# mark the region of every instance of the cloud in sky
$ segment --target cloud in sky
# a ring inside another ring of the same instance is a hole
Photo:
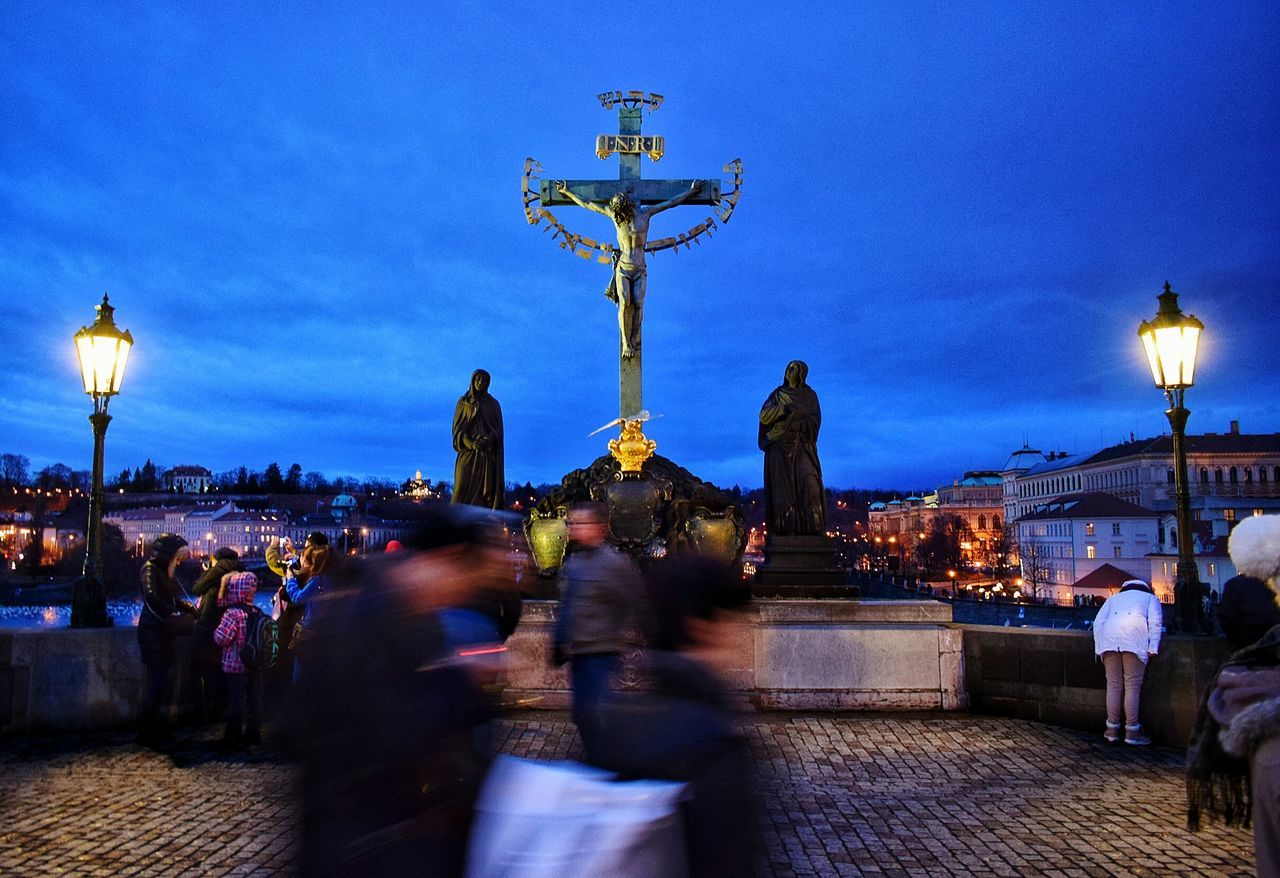
[[[553,481],[604,451],[587,433],[616,415],[616,317],[602,294],[608,269],[564,253],[522,218],[517,185],[525,156],[539,158],[550,177],[615,177],[616,163],[593,156],[594,137],[617,125],[593,98],[604,89],[644,87],[668,98],[643,129],[667,137],[667,156],[645,176],[709,177],[738,155],[746,167],[744,197],[732,220],[694,251],[652,257],[645,327],[645,397],[661,452],[720,484],[759,484],[756,413],[790,358],[806,359],[825,412],[820,448],[829,484],[928,487],[970,468],[999,466],[1020,443],[1078,450],[1167,429],[1134,334],[1167,277],[1207,327],[1199,384],[1188,396],[1194,430],[1280,431],[1274,387],[1280,294],[1280,12],[1262,4],[1178,10],[801,4],[741,5],[659,5],[624,38],[586,4],[547,14],[532,3],[431,9],[133,8],[49,4],[12,9],[0,31],[8,87],[0,95],[0,347],[9,352],[0,394],[0,449],[86,467],[90,440],[69,340],[106,289],[138,344],[107,444],[108,470],[153,460],[225,468],[295,462],[334,474],[451,477],[450,417],[474,367],[489,368],[506,419],[508,479]],[[654,220],[655,236],[694,226],[707,211],[684,207]],[[574,231],[607,239],[609,224],[578,209],[557,211]]]

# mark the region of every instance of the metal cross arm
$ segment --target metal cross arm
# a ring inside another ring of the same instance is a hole
[[[567,187],[582,200],[602,205],[607,204],[614,194],[625,189],[631,193],[632,200],[639,205],[651,206],[667,201],[684,193],[696,182],[701,184],[699,190],[685,201],[684,205],[718,205],[721,200],[721,179],[632,180],[624,181],[614,180],[566,180]],[[556,180],[542,179],[539,183],[539,198],[544,207],[575,204],[572,200],[558,191]]]

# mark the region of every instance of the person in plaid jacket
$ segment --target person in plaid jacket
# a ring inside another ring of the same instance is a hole
[[[213,635],[214,642],[222,648],[221,666],[228,683],[229,705],[227,722],[222,743],[226,749],[261,743],[261,730],[263,699],[263,684],[261,670],[248,670],[241,660],[240,651],[244,644],[247,628],[248,612],[246,608],[252,606],[256,595],[258,580],[251,572],[235,572],[224,577],[218,599],[218,605],[227,608]],[[247,702],[247,727],[244,726]]]

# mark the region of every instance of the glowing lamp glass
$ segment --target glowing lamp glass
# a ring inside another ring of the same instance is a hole
[[[122,332],[115,326],[112,316],[114,310],[104,296],[103,304],[97,306],[98,318],[91,327],[83,327],[75,334],[74,339],[85,393],[96,397],[115,395],[120,391],[133,340],[129,331]]]
[[[1183,315],[1177,304],[1177,294],[1173,293],[1166,284],[1165,293],[1159,296],[1160,310],[1152,321],[1143,321],[1138,330],[1155,385],[1162,389],[1185,388],[1193,385],[1199,337],[1204,325],[1192,315]]]

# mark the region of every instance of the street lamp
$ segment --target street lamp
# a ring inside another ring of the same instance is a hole
[[[1202,631],[1201,587],[1192,545],[1190,503],[1185,444],[1185,430],[1190,411],[1183,406],[1185,389],[1193,385],[1198,342],[1204,324],[1191,315],[1183,315],[1177,303],[1178,296],[1166,281],[1163,293],[1158,296],[1160,305],[1155,319],[1141,322],[1138,333],[1143,343],[1155,385],[1164,391],[1170,407],[1165,413],[1172,428],[1176,495],[1176,513],[1179,535],[1175,594],[1175,615],[1183,632]]]
[[[82,578],[74,585],[70,625],[74,627],[108,627],[114,622],[107,613],[105,589],[102,582],[101,533],[103,506],[103,470],[105,434],[111,418],[107,413],[109,399],[119,392],[133,340],[130,332],[118,330],[113,319],[114,310],[105,293],[102,303],[96,307],[97,317],[92,326],[81,328],[74,336],[84,389],[93,398],[94,412],[89,418],[94,432],[94,447],[85,558]]]

